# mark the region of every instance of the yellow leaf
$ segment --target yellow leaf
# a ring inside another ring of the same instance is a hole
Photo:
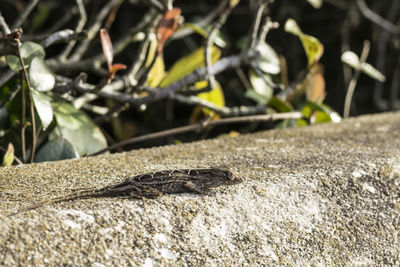
[[[165,76],[165,67],[163,59],[162,54],[159,56],[158,56],[154,64],[149,73],[147,78],[146,85],[152,87],[157,87]]]
[[[306,34],[302,34],[300,37],[308,59],[308,66],[311,66],[314,62],[318,62],[321,57],[323,54],[324,48],[323,46],[318,39],[312,36]]]
[[[154,40],[151,40],[150,45],[148,51],[148,57],[147,55],[145,66],[148,67],[149,67],[153,60],[156,53],[156,48],[157,50],[158,43],[156,39],[152,39]]]
[[[159,87],[165,87],[171,84],[188,75],[198,68],[205,66],[204,61],[204,48],[202,47],[197,49],[188,55],[180,59],[173,65],[168,73],[162,81]],[[216,46],[212,46],[212,63],[216,62],[221,56],[221,52]]]
[[[308,66],[311,66],[314,62],[318,62],[321,57],[323,54],[324,48],[323,46],[318,39],[312,36],[303,33],[297,24],[293,19],[288,19],[285,24],[285,31],[286,31],[295,35],[299,37],[301,41],[308,59]]]
[[[219,83],[217,83],[215,88],[208,92],[204,92],[197,95],[198,97],[214,104],[218,106],[223,107],[225,104],[224,95],[221,87]],[[196,82],[195,87],[197,87],[197,83]]]
[[[316,64],[311,67],[311,68],[303,84],[307,99],[313,102],[318,104],[322,104],[323,100],[324,100],[326,95],[325,86],[325,80],[323,74],[324,70],[322,65],[320,64]]]
[[[225,106],[225,101],[223,92],[221,87],[219,83],[217,83],[216,87],[210,91],[208,92],[199,93],[197,96],[202,99],[221,107]],[[212,119],[216,120],[220,118],[220,116],[210,109],[198,106],[193,111],[190,117],[189,122],[191,123],[195,123],[201,120],[206,117],[211,116],[212,116]],[[196,82],[195,87],[197,89],[201,89],[206,87],[208,83],[207,81]]]
[[[11,142],[10,144],[9,142],[7,150],[3,158],[3,166],[11,166],[14,160],[14,148]]]

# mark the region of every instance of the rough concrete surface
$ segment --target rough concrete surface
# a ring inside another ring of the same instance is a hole
[[[104,266],[183,266],[332,265],[368,266],[375,265],[400,265],[400,112],[349,119],[337,124],[326,124],[317,126],[268,131],[231,138],[223,138],[184,144],[74,160],[0,168],[0,263],[4,266],[29,265]],[[166,169],[204,167],[226,165],[245,180],[242,184],[219,188],[209,195],[184,194],[164,196],[158,199],[136,200],[121,198],[103,198],[79,200],[49,205],[12,216],[6,215],[33,202],[69,193],[71,189],[103,186],[143,172]]]

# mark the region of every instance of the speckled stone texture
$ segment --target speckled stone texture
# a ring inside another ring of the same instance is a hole
[[[338,124],[328,124],[310,127],[268,131],[231,138],[224,138],[198,142],[74,160],[0,168],[0,265],[5,266],[61,266],[201,266],[314,265],[349,265],[353,266],[400,265],[400,113],[387,113],[350,119]],[[103,186],[140,173],[165,169],[204,167],[226,165],[245,180],[242,184],[218,188],[208,195],[185,194],[164,196],[158,199],[135,200],[124,198],[103,198],[79,200],[49,205],[13,216],[7,215],[33,202],[70,193],[72,189]]]

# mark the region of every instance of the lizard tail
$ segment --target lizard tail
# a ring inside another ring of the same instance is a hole
[[[86,189],[81,191],[58,197],[47,200],[41,201],[28,206],[20,209],[16,212],[9,215],[15,215],[19,213],[38,208],[42,206],[63,202],[64,202],[76,199],[80,199],[90,197],[96,195],[102,191],[100,190]]]

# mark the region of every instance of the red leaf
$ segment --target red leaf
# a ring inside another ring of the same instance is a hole
[[[156,36],[158,41],[157,54],[158,55],[162,52],[164,44],[169,37],[174,33],[177,27],[177,21],[179,14],[180,16],[181,10],[178,8],[172,8],[174,9],[169,10],[165,13],[163,17],[160,21],[155,31],[156,32]]]
[[[115,71],[125,69],[127,68],[127,66],[123,64],[117,63],[115,65],[114,63],[111,67],[111,71]]]
[[[117,63],[115,64],[114,64],[110,67],[108,76],[109,80],[112,80],[114,78],[115,74],[118,70],[126,69],[127,67],[126,65],[118,63]]]
[[[110,71],[112,66],[113,58],[113,49],[110,37],[106,29],[101,29],[100,32],[100,36],[102,47],[103,53],[105,57],[108,67],[109,73]]]

